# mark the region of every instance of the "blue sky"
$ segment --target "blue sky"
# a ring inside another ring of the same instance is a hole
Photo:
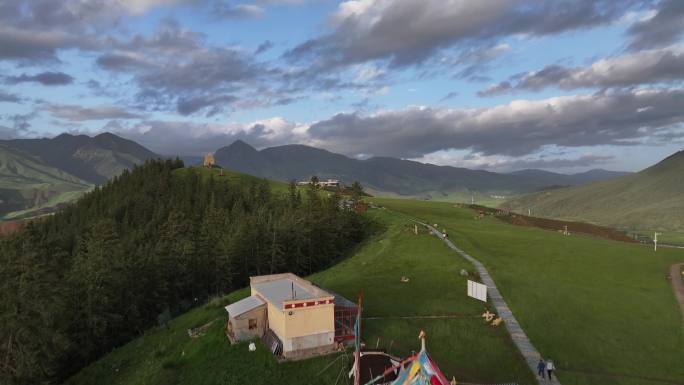
[[[63,132],[93,134],[109,131],[137,141],[160,154],[203,154],[242,139],[258,148],[298,142],[357,157],[390,156],[448,165],[504,171],[527,168],[575,172],[596,168],[636,171],[684,148],[684,50],[681,39],[684,28],[684,5],[678,1],[558,1],[372,0],[345,1],[285,0],[230,1],[226,0],[36,0],[28,2],[0,0],[0,139],[51,137]]]

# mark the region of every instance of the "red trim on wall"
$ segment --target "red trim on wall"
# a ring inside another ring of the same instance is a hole
[[[310,301],[304,302],[290,303],[284,304],[284,309],[300,308],[305,307],[309,307],[321,305],[332,304],[335,302],[331,299],[327,299],[329,300]]]

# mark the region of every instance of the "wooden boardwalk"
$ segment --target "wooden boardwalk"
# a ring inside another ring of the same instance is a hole
[[[494,281],[482,263],[458,247],[448,238],[444,238],[438,230],[428,224],[421,222],[415,221],[430,229],[431,233],[444,241],[451,249],[455,251],[474,265],[487,289],[489,299],[494,306],[498,315],[502,317],[506,328],[515,344],[523,356],[530,369],[540,383],[546,384],[561,385],[556,376],[557,370],[555,371],[553,380],[540,380],[537,375],[537,365],[541,355],[533,345],[521,327],[498,289]]]

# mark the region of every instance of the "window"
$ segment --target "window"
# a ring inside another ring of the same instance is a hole
[[[253,330],[257,329],[257,319],[249,319],[249,330]]]

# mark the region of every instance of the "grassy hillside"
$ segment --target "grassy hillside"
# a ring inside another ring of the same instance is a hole
[[[553,358],[559,369],[558,374],[563,385],[654,385],[663,383],[680,384],[684,379],[684,336],[679,310],[666,275],[672,263],[684,261],[684,251],[677,249],[660,249],[656,253],[650,247],[600,239],[581,235],[564,236],[554,231],[512,226],[491,217],[476,220],[473,211],[454,208],[452,204],[399,200],[374,200],[395,210],[429,221],[447,229],[451,239],[486,265],[518,320],[537,348],[545,355]]]
[[[427,332],[429,350],[444,371],[462,381],[485,383],[517,382],[521,384],[533,384],[532,377],[503,328],[494,328],[485,324],[479,316],[484,311],[484,305],[465,296],[466,279],[458,275],[461,269],[473,270],[471,265],[449,252],[445,245],[424,232],[414,236],[412,227],[404,217],[385,210],[373,210],[367,213],[385,228],[363,244],[353,256],[334,267],[310,277],[315,283],[353,299],[360,288],[364,292],[365,317],[374,317],[363,322],[364,341],[370,346],[376,345],[402,357],[419,348],[418,333],[422,328]],[[68,384],[255,384],[349,384],[348,373],[351,356],[333,356],[292,363],[278,364],[259,342],[256,353],[247,353],[247,344],[230,346],[224,334],[225,314],[222,306],[249,294],[245,289],[185,314],[172,321],[167,328],[159,328],[151,331],[141,338],[111,353],[73,377]],[[206,335],[196,339],[189,338],[185,329],[198,326],[214,321]],[[401,320],[394,317],[406,316],[448,315],[457,315],[452,319],[427,319]],[[402,275],[411,278],[409,283],[400,283]]]
[[[417,348],[416,332],[423,328],[427,331],[429,350],[447,374],[465,382],[488,383],[515,381],[521,384],[530,383],[530,375],[504,330],[485,326],[480,319],[467,317],[482,312],[483,306],[464,296],[464,280],[458,273],[461,268],[472,270],[471,266],[427,234],[413,235],[407,218],[417,217],[446,228],[453,240],[486,265],[525,331],[543,355],[555,359],[561,381],[567,385],[640,385],[679,384],[684,378],[684,337],[680,315],[666,275],[670,264],[684,260],[682,250],[664,249],[655,253],[647,247],[579,235],[565,236],[551,231],[508,225],[494,218],[475,219],[474,211],[443,203],[371,198],[392,210],[372,210],[367,214],[384,224],[386,230],[365,243],[352,257],[325,271],[311,276],[312,281],[353,299],[359,287],[364,292],[365,316],[376,318],[364,321],[364,340],[371,346],[376,345],[402,356]],[[234,383],[333,384],[348,380],[337,376],[350,359],[333,356],[295,363],[276,364],[259,343],[257,353],[247,353],[246,344],[229,347],[223,333],[225,315],[222,306],[248,294],[243,290],[179,317],[167,328],[154,329],[140,339],[117,350],[73,377],[68,384],[100,383],[105,384],[205,384]],[[392,316],[462,314],[463,318],[435,320],[398,320]],[[188,338],[185,329],[201,325],[214,321],[207,335],[198,339]],[[404,275],[410,278],[410,283],[400,283],[399,278]]]
[[[129,169],[135,164],[140,164],[149,159],[157,158],[158,156],[144,147],[134,142],[109,133],[103,133],[96,136],[62,134],[54,138],[30,139],[20,139],[0,141],[0,145],[19,150],[32,155],[53,167],[64,171],[90,183],[100,184],[105,182],[125,169]]]
[[[278,182],[270,183],[247,175],[205,168],[182,168],[181,161],[158,160],[149,162],[86,194],[74,204],[55,214],[33,221],[9,236],[0,238],[0,347],[0,384],[58,383],[64,380],[103,356],[113,348],[134,340],[144,331],[167,319],[179,315],[221,293],[229,293],[245,286],[251,276],[273,271],[291,271],[300,275],[307,275],[329,267],[346,256],[366,238],[369,223],[356,213],[340,209],[337,197],[305,192],[306,200],[282,191],[288,186]]]
[[[89,183],[59,169],[49,166],[40,159],[19,150],[0,145],[0,217],[5,216],[11,218],[27,215],[36,210],[52,207],[77,197],[92,187]]]
[[[657,164],[638,173],[588,185],[545,191],[526,195],[506,202],[502,207],[526,213],[529,208],[533,215],[573,220],[582,220],[634,230],[683,230],[684,224],[684,151],[680,151]]]
[[[108,133],[92,136],[63,134],[51,139],[20,139],[0,141],[0,219],[11,219],[35,216],[54,211],[56,206],[72,202],[96,184],[101,184],[135,165],[158,156],[136,143]]]

